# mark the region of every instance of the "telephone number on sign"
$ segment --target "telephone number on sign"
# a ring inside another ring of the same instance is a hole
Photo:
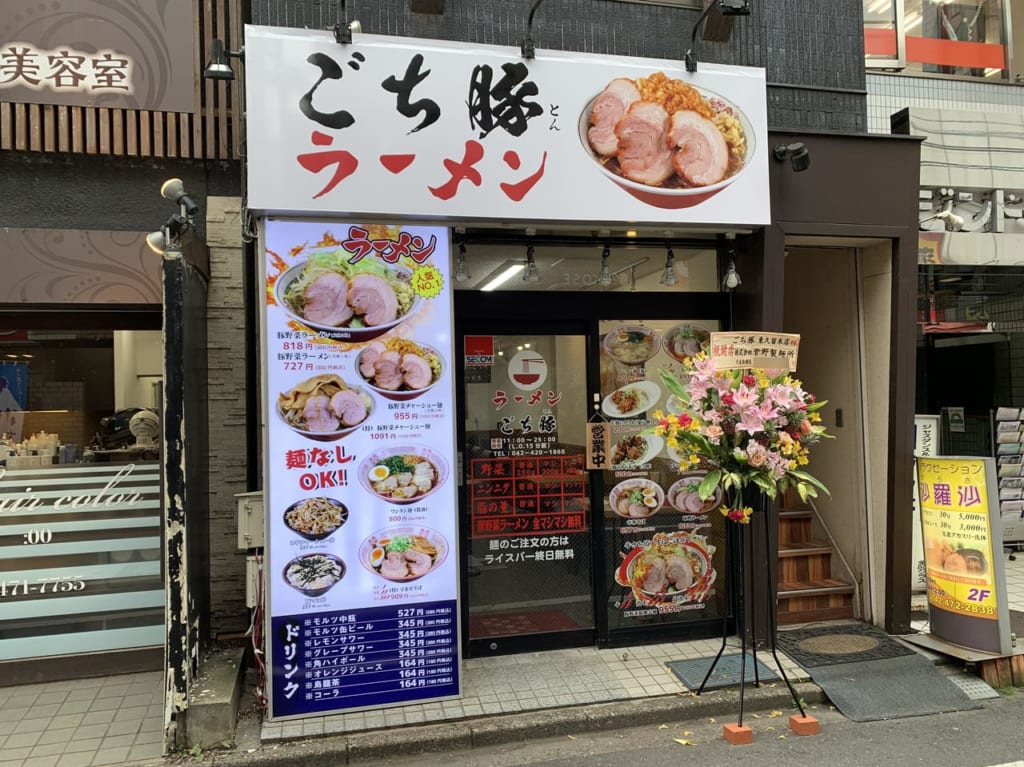
[[[41,595],[85,590],[85,581],[72,577],[51,577],[32,580],[0,580],[0,598],[37,594]]]

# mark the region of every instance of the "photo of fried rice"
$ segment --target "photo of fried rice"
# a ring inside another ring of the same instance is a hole
[[[614,78],[591,103],[586,114],[586,140],[595,157],[607,171],[630,181],[647,186],[668,189],[682,189],[707,187],[727,180],[743,167],[747,158],[748,140],[736,109],[719,97],[702,94],[700,90],[678,79],[670,78],[663,72],[656,72],[645,78]]]
[[[301,536],[310,540],[320,540],[329,536],[344,524],[348,517],[348,510],[342,502],[328,497],[314,497],[300,500],[288,507],[284,514],[284,521],[287,527]]]

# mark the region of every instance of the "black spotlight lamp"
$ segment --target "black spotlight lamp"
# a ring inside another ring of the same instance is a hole
[[[527,59],[531,59],[535,58],[535,45],[532,36],[532,27],[535,14],[543,0],[533,0],[528,13],[526,34],[524,38],[521,42],[521,56]]]
[[[802,172],[807,170],[810,166],[810,154],[805,144],[801,142],[795,142],[788,144],[782,144],[776,145],[773,149],[773,156],[778,161],[782,161],[789,160],[794,172]]]
[[[722,16],[745,16],[751,14],[750,0],[711,0],[706,6],[703,12],[693,27],[691,35],[691,46],[686,52],[684,59],[687,72],[697,72],[698,63],[695,52],[698,30],[712,10],[717,7]]]
[[[339,18],[333,29],[335,39],[338,44],[351,44],[353,41],[353,33],[357,34],[362,32],[361,24],[357,19],[349,22],[347,11],[347,0],[340,0],[340,7]]]
[[[211,54],[209,62],[203,72],[203,77],[207,79],[226,81],[233,81],[236,77],[231,67],[229,59],[234,58],[244,59],[244,49],[237,51],[228,50],[220,39],[213,39],[211,43]]]

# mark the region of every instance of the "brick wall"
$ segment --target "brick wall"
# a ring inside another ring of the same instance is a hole
[[[835,0],[825,3],[814,0],[762,0],[752,3],[752,15],[736,19],[729,43],[697,42],[697,60],[766,68],[768,84],[768,129],[834,130],[859,133],[867,131],[862,0]],[[690,45],[693,26],[699,16],[699,9],[594,0],[546,0],[534,16],[533,39],[538,48],[627,56],[681,60]],[[504,0],[446,0],[443,16],[415,14],[409,10],[409,0],[348,0],[348,20],[358,19],[365,33],[450,40],[517,47],[525,32],[529,3]],[[336,22],[339,3],[328,0],[251,0],[251,22],[258,25],[329,30]]]
[[[243,271],[244,255],[240,238],[240,201],[236,198],[210,197],[207,210],[207,239],[210,250],[210,279],[207,314],[208,412],[210,453],[209,470],[210,630],[213,637],[247,630],[250,620],[245,603],[245,551],[237,549],[236,493],[246,492],[247,471],[245,397],[246,382]]]

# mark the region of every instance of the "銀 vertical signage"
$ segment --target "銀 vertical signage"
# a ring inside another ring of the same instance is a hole
[[[962,646],[1005,655],[1011,652],[1005,573],[1002,558],[1002,535],[998,510],[993,491],[996,486],[994,458],[917,457],[917,478],[927,577],[930,629],[934,636]]]
[[[267,220],[264,227],[265,442],[268,552],[265,565],[271,717],[282,718],[423,702],[454,697],[460,692],[456,499],[454,457],[451,309],[448,232],[436,227]]]

